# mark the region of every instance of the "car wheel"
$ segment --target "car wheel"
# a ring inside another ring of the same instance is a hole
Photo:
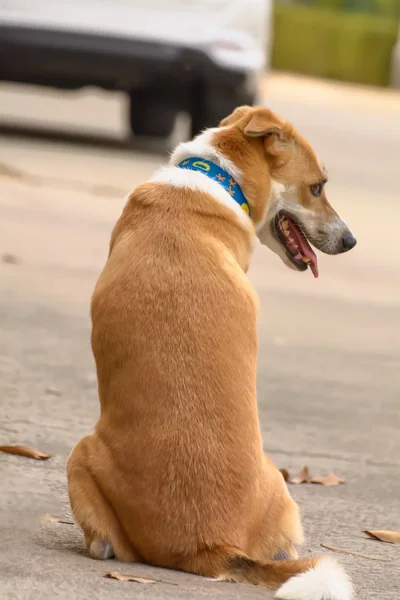
[[[135,136],[144,136],[165,138],[170,135],[175,124],[177,113],[177,107],[169,103],[164,91],[157,87],[132,91],[130,95],[130,126],[132,131]]]
[[[210,85],[195,89],[192,97],[191,120],[191,132],[192,138],[206,128],[211,127],[216,127],[222,119],[229,115],[237,107],[243,105],[253,105],[256,97],[240,89],[235,89],[225,86]]]

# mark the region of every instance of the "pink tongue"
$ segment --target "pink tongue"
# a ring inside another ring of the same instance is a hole
[[[294,227],[292,223],[290,227],[292,234],[295,233],[296,240],[301,250],[295,257],[296,259],[301,260],[303,256],[311,259],[309,264],[312,272],[315,278],[319,276],[317,258],[311,247],[303,236],[299,231],[298,233],[297,227]]]

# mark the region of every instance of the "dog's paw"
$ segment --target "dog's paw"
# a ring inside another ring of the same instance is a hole
[[[114,552],[111,542],[106,538],[94,538],[90,543],[88,549],[89,555],[92,559],[99,560],[106,560],[114,557]]]

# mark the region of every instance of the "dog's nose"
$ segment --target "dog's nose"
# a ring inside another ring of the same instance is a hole
[[[343,250],[346,251],[350,250],[356,245],[357,241],[350,231],[347,231],[343,236],[342,240]]]

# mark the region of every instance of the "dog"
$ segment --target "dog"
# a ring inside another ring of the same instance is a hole
[[[324,253],[337,254],[351,249],[357,241],[329,203],[325,194],[326,172],[309,144],[292,126],[266,108],[239,107],[216,127],[177,147],[166,166],[132,192],[112,233],[108,260],[94,290],[91,304],[92,326],[92,347],[96,362],[101,413],[93,434],[80,441],[70,455],[67,466],[69,493],[74,518],[83,530],[90,557],[97,559],[117,558],[122,561],[145,563],[229,581],[256,584],[277,590],[276,598],[296,600],[350,600],[352,585],[344,571],[329,557],[298,558],[295,546],[304,540],[299,511],[280,473],[263,451],[256,400],[257,320],[258,298],[246,274],[257,236],[292,269],[318,274],[317,258],[309,242]]]

